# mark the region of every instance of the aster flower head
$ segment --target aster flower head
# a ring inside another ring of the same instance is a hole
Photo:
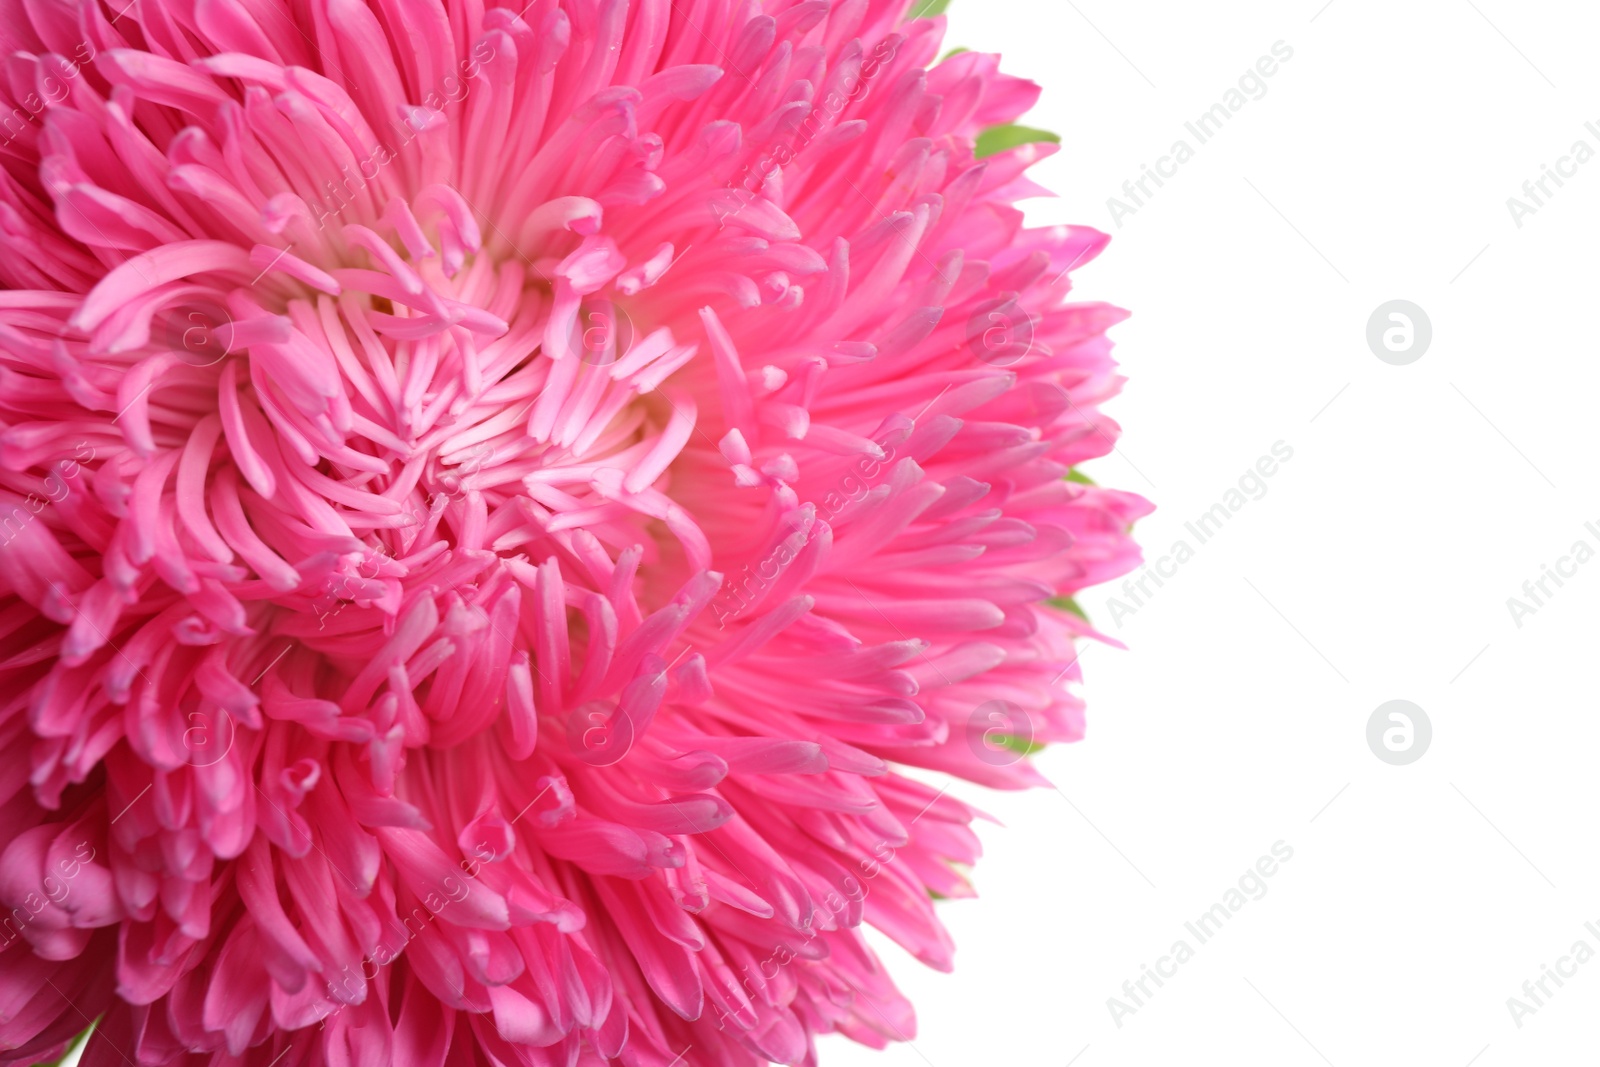
[[[492,8],[475,0],[0,0],[0,588],[0,1065],[48,1059],[95,1019],[85,1063],[739,1066],[815,1062],[814,1036],[837,1031],[876,1047],[914,1034],[914,1017],[861,935],[871,924],[931,967],[952,963],[933,898],[970,895],[974,811],[927,781],[950,775],[1005,789],[1041,781],[1019,750],[1083,734],[1074,643],[1095,634],[1058,599],[1129,569],[1141,499],[1065,476],[1110,448],[1118,428],[1097,407],[1119,387],[1104,333],[1121,311],[1067,300],[1071,276],[1106,240],[1088,228],[1025,228],[1013,201],[1040,192],[1023,173],[1055,146],[1030,142],[978,159],[974,139],[1026,111],[1038,91],[974,52],[936,60],[944,20],[908,18],[908,0],[543,0]]]

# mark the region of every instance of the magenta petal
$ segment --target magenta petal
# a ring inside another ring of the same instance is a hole
[[[971,897],[977,812],[905,768],[1011,790],[1044,784],[1026,753],[1084,736],[1080,642],[1102,639],[1070,598],[1138,565],[1130,528],[1150,505],[1076,473],[1111,450],[1120,430],[1101,409],[1121,385],[1106,334],[1126,313],[1069,299],[1073,277],[1109,240],[1089,227],[1026,228],[1015,201],[1041,192],[1028,173],[1056,147],[1031,143],[977,159],[978,134],[1021,117],[1040,91],[976,52],[937,61],[943,20],[910,18],[911,0],[742,4],[553,0],[485,7],[460,0],[145,0],[116,16],[87,0],[6,1],[8,128],[0,196],[0,742],[0,1067],[57,1057],[86,1017],[102,1019],[84,1062],[174,1066],[203,1058],[255,1067],[815,1063],[816,1037],[834,1031],[875,1047],[915,1035],[915,1017],[862,936],[869,924],[936,969],[954,960],[935,898]]]

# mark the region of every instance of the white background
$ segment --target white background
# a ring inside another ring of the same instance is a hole
[[[824,1067],[1239,1064],[1280,1066],[1594,1064],[1600,958],[1585,965],[1517,1028],[1505,1002],[1581,939],[1600,952],[1600,868],[1595,849],[1595,654],[1600,559],[1590,563],[1517,627],[1506,601],[1597,527],[1594,315],[1600,159],[1587,164],[1518,229],[1505,202],[1582,139],[1600,151],[1600,75],[1593,56],[1600,16],[1590,5],[1477,0],[1206,2],[953,0],[947,44],[1005,53],[1007,68],[1046,89],[1028,123],[1061,133],[1064,151],[1032,173],[1061,196],[1028,204],[1030,221],[1090,223],[1115,235],[1104,257],[1077,275],[1080,294],[1128,306],[1135,316],[1114,331],[1129,387],[1108,409],[1125,427],[1118,453],[1089,466],[1098,482],[1143,492],[1160,506],[1136,531],[1151,560],[1160,556],[1278,440],[1295,455],[1155,596],[1115,628],[1102,589],[1079,598],[1094,620],[1131,647],[1086,652],[1089,738],[1037,758],[1061,791],[1006,795],[952,787],[1006,823],[981,829],[988,853],[974,875],[981,899],[940,905],[959,945],[954,975],[933,974],[890,945],[882,950],[921,1018],[914,1042],[878,1054],[830,1037],[821,1044]],[[1106,202],[1180,136],[1280,39],[1294,57],[1119,230]],[[1400,697],[1422,706],[1434,726],[1431,748],[1411,766],[1388,766],[1367,749],[1366,721],[1379,704]],[[1373,309],[1397,297],[1418,303],[1432,320],[1432,347],[1408,367],[1379,362],[1364,339]],[[1184,930],[1280,839],[1295,853],[1213,940],[1201,946]],[[1197,953],[1118,1029],[1106,1001],[1182,937]]]
[[[1060,790],[1000,795],[952,785],[1006,824],[980,828],[988,853],[974,875],[981,899],[940,906],[959,944],[954,975],[932,973],[881,938],[874,938],[921,1019],[917,1037],[880,1054],[835,1037],[822,1040],[823,1067],[1270,1065],[1274,1067],[1494,1066],[1594,1063],[1600,958],[1587,964],[1518,1029],[1505,1003],[1582,938],[1600,952],[1600,865],[1596,853],[1594,622],[1600,602],[1600,559],[1588,564],[1518,629],[1505,602],[1583,538],[1599,550],[1600,502],[1590,471],[1597,448],[1593,238],[1600,209],[1600,158],[1587,165],[1518,229],[1505,202],[1581,138],[1600,151],[1600,77],[1593,56],[1600,14],[1581,5],[1490,0],[1207,0],[953,0],[947,44],[1005,53],[1007,69],[1045,86],[1029,123],[1061,133],[1064,151],[1032,172],[1060,198],[1027,204],[1031,222],[1092,224],[1115,235],[1107,254],[1075,276],[1085,298],[1113,300],[1135,312],[1115,333],[1130,386],[1109,409],[1126,429],[1117,454],[1089,466],[1098,482],[1145,493],[1160,509],[1137,528],[1152,561],[1162,555],[1280,439],[1295,455],[1211,542],[1117,629],[1102,589],[1080,598],[1092,618],[1131,648],[1086,650],[1089,738],[1037,758]],[[1422,306],[1433,323],[1432,347],[1408,367],[1381,363],[1366,346],[1366,323],[1376,306],[1398,297]],[[1365,724],[1377,705],[1399,697],[1425,708],[1435,736],[1418,763],[1389,767],[1368,751]],[[1295,854],[1206,945],[1185,930],[1281,839]],[[1281,39],[1295,54],[1204,146],[1185,130]],[[1118,229],[1106,204],[1181,137],[1197,154]],[[1106,1003],[1182,937],[1196,955],[1117,1028]]]

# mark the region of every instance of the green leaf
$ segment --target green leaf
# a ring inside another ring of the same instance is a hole
[[[1075,468],[1069,470],[1066,476],[1066,480],[1076,483],[1093,486],[1097,486],[1096,482]]]
[[[34,1067],[59,1067],[63,1064],[71,1062],[76,1063],[79,1058],[79,1054],[93,1031],[94,1027],[92,1024],[70,1043],[62,1056],[56,1060],[36,1065]]]
[[[958,46],[951,49],[941,56],[938,62],[943,62],[953,56],[971,51],[969,48]]]
[[[1049,599],[1047,603],[1054,607],[1068,611],[1087,621],[1089,617],[1073,597],[1058,597]]]
[[[1002,125],[988,128],[978,135],[975,146],[975,157],[982,158],[1026,144],[1042,142],[1060,143],[1060,136],[1052,132],[1018,125]]]
[[[928,18],[943,14],[951,0],[921,0],[914,6],[910,18]]]
[[[996,742],[1006,748],[1019,753],[1024,756],[1028,756],[1042,750],[1046,747],[1045,743],[1028,740],[1012,736],[1002,735],[992,735]]]

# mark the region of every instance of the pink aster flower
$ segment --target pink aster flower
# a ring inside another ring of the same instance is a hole
[[[873,1046],[913,1035],[913,1014],[861,937],[869,923],[934,968],[952,963],[933,898],[967,896],[974,812],[937,786],[942,775],[1013,789],[1040,781],[1018,750],[1082,735],[1074,643],[1093,632],[1058,599],[1132,567],[1140,499],[1065,476],[1110,448],[1118,429],[1097,407],[1119,387],[1104,334],[1120,311],[1066,301],[1070,274],[1106,242],[1087,228],[1026,229],[1013,200],[1040,192],[1023,173],[1054,146],[1031,143],[977,159],[975,136],[1026,111],[1038,91],[972,52],[937,61],[943,19],[907,19],[908,0],[536,0],[499,6],[461,0],[0,0],[0,847],[0,1064],[48,1059],[95,1019],[86,1064],[624,1065],[814,1063],[814,1035],[836,1030]]]

